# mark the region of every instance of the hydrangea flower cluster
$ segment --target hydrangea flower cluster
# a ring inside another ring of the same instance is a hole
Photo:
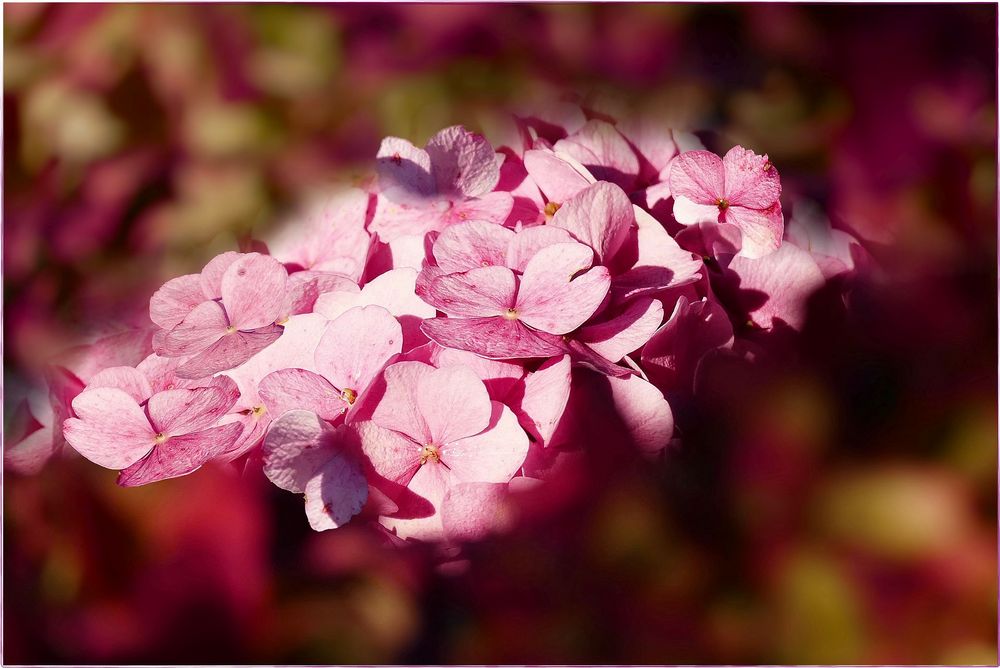
[[[671,401],[694,393],[700,364],[710,355],[767,355],[768,334],[802,327],[806,298],[831,278],[855,270],[863,256],[858,242],[814,215],[784,223],[779,172],[766,156],[736,145],[721,157],[702,148],[695,137],[659,127],[650,119],[619,121],[566,104],[547,114],[517,117],[510,140],[497,151],[484,137],[457,126],[440,131],[422,149],[401,138],[385,138],[376,156],[377,180],[320,201],[257,252],[227,252],[212,259],[199,273],[172,278],[149,299],[150,329],[99,340],[52,366],[48,401],[22,406],[6,460],[15,470],[35,470],[65,443],[97,465],[120,471],[118,484],[129,487],[188,474],[210,461],[259,466],[276,486],[304,496],[307,520],[315,530],[333,529],[350,522],[375,521],[396,539],[460,541],[509,527],[511,497],[561,474],[564,462],[601,446],[576,427],[592,401],[610,402],[622,426],[620,440],[653,457],[675,440]]]

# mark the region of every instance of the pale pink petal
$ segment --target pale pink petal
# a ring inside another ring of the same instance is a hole
[[[791,244],[783,244],[779,249],[759,259],[751,259],[739,256],[734,257],[727,271],[734,284],[729,288],[735,301],[757,327],[769,329],[781,322],[794,329],[800,329],[805,321],[807,298],[824,284],[823,275],[809,253]]]
[[[369,230],[377,234],[382,242],[391,244],[401,237],[418,236],[422,238],[425,233],[442,229],[447,226],[448,213],[451,206],[450,201],[439,199],[420,200],[413,202],[404,202],[395,200],[381,193],[376,199],[376,206],[373,219],[369,225]]]
[[[222,297],[222,279],[224,274],[231,264],[242,257],[242,254],[234,251],[228,251],[213,258],[202,270],[200,277],[201,286],[203,294],[203,298],[208,300],[219,299]]]
[[[538,187],[549,201],[561,204],[595,181],[583,165],[575,166],[574,162],[558,156],[550,150],[533,149],[525,152],[524,159],[525,168]]]
[[[398,362],[387,367],[384,372],[386,387],[384,395],[372,415],[372,421],[384,428],[396,431],[409,437],[416,443],[429,443],[431,435],[417,398],[418,387],[421,381],[435,371],[434,367],[420,362]]]
[[[387,243],[390,260],[389,266],[396,269],[403,268],[411,268],[417,271],[420,270],[427,255],[425,245],[425,234],[413,234],[397,236]]]
[[[509,408],[497,402],[490,403],[487,398],[487,413],[483,422],[488,426],[480,433],[445,444],[441,449],[441,462],[449,468],[457,481],[470,482],[506,482],[519,470],[527,455],[529,444],[528,438],[514,414]]]
[[[340,390],[335,387],[323,376],[306,370],[295,368],[288,368],[274,371],[262,379],[258,387],[258,393],[266,408],[273,418],[295,409],[302,409],[314,413],[327,420],[332,420],[344,413],[348,405]]]
[[[566,230],[577,240],[591,247],[597,255],[598,261],[607,263],[621,247],[635,221],[633,206],[624,191],[617,186],[606,182],[599,182],[581,191],[564,203],[554,215],[549,224]]]
[[[402,200],[430,196],[436,192],[436,185],[431,172],[431,159],[427,152],[414,146],[407,140],[394,137],[386,137],[382,141],[376,157],[376,165],[380,189],[391,198]]]
[[[136,368],[149,380],[151,394],[168,389],[173,389],[177,387],[195,387],[196,380],[182,379],[176,376],[176,371],[184,362],[183,358],[160,357],[154,353],[138,364]]]
[[[416,390],[416,401],[427,428],[430,442],[439,446],[477,434],[487,428],[490,422],[491,403],[485,386],[472,370],[465,367],[447,367],[436,369],[420,378]]]
[[[571,380],[571,363],[568,354],[547,361],[534,372],[529,374],[524,382],[523,394],[515,403],[513,407],[525,428],[543,445],[548,443],[565,411],[570,392]]]
[[[322,271],[301,271],[289,275],[286,285],[286,292],[285,299],[279,311],[281,319],[294,315],[313,312],[317,300],[321,295],[334,292],[343,293],[358,292],[358,287],[354,281],[344,275]]]
[[[283,266],[272,257],[251,252],[241,257],[226,270],[222,280],[222,301],[232,326],[242,330],[256,329],[272,324],[282,314],[281,309],[285,299],[287,272]]]
[[[73,409],[77,417],[68,419],[63,423],[63,433],[68,443],[82,455],[91,461],[106,468],[122,469],[138,461],[154,447],[156,435],[145,414],[136,401],[124,391],[114,388],[98,388],[82,392],[72,402]]]
[[[717,257],[722,254],[737,254],[742,246],[742,233],[736,225],[730,224],[719,224],[715,222],[705,222],[691,225],[679,231],[675,237],[678,244],[691,252],[703,257]]]
[[[502,317],[482,317],[478,318],[437,318],[423,321],[421,328],[428,337],[442,346],[464,350],[492,359],[512,359],[555,356],[566,351],[560,337],[532,330],[520,322]]]
[[[669,390],[689,388],[697,364],[708,351],[718,348],[730,348],[733,342],[733,328],[724,310],[719,304],[706,299],[692,303],[682,295],[677,301],[673,312],[668,321],[656,332],[643,349],[641,359],[643,367],[653,382],[662,389]]]
[[[474,316],[490,316],[499,315],[514,307],[517,286],[514,273],[504,267],[482,267],[461,273],[445,275],[435,279],[429,284],[425,298],[427,302],[449,315]]]
[[[663,307],[659,300],[640,298],[629,303],[622,312],[614,316],[581,328],[578,338],[592,349],[612,362],[618,362],[627,355],[643,346],[650,338],[661,324],[663,316]]]
[[[680,286],[696,282],[701,276],[704,264],[689,252],[681,248],[657,220],[636,206],[634,210],[638,229],[636,237],[638,256],[633,266],[628,270],[614,278],[613,291],[617,299],[621,300]]]
[[[616,126],[618,130],[629,142],[640,158],[640,176],[647,182],[655,180],[662,174],[673,158],[677,155],[678,149],[671,130],[662,120],[650,114],[623,118]]]
[[[360,292],[357,306],[380,306],[398,318],[409,316],[420,319],[435,316],[436,310],[414,294],[418,271],[410,268],[400,268],[387,271],[367,282]]]
[[[435,180],[438,193],[459,193],[467,197],[477,197],[492,191],[499,181],[499,168],[496,162],[494,150],[488,141],[481,135],[467,131],[461,125],[442,129],[427,142],[426,151],[430,157],[431,173]]]
[[[725,177],[725,196],[730,206],[742,206],[754,209],[767,209],[777,202],[781,193],[781,185],[777,169],[772,166],[766,154],[759,156],[752,151],[739,146],[733,146],[723,158]]]
[[[457,273],[480,267],[497,266],[505,266],[505,259],[508,245],[516,236],[512,230],[496,224],[477,221],[454,225],[444,230],[433,244],[433,255],[439,267],[446,273]]]
[[[542,331],[554,334],[565,334],[575,329],[585,322],[603,302],[610,286],[610,277],[606,268],[600,265],[587,270],[593,260],[593,253],[589,247],[575,243],[564,243],[546,247],[537,253],[528,264],[522,277],[516,305],[517,317],[526,324]]]
[[[169,280],[153,294],[150,300],[149,311],[150,319],[160,327],[165,329],[169,329],[180,323],[193,309],[206,299],[202,291],[200,274],[189,274]]]
[[[191,389],[176,389],[163,391],[150,397],[147,407],[150,423],[157,432],[168,436],[172,436],[199,431],[214,425],[235,403],[239,394],[235,384],[230,382],[228,387],[210,387]]]
[[[225,335],[229,324],[223,307],[216,301],[204,301],[191,311],[183,321],[165,333],[160,341],[154,341],[156,353],[161,356],[170,357],[177,357],[191,355],[204,350]]]
[[[445,535],[451,541],[461,542],[478,540],[491,534],[500,533],[510,529],[514,522],[514,511],[511,505],[506,483],[476,483],[458,483],[450,485],[442,501],[440,512]]]
[[[633,441],[643,452],[654,453],[665,447],[673,435],[674,423],[671,408],[661,392],[654,386],[636,375],[623,378],[608,376],[614,407]]]
[[[718,204],[704,204],[698,203],[684,196],[675,195],[672,213],[677,222],[683,225],[692,225],[704,223],[719,223],[722,217]]]
[[[354,307],[330,323],[320,341],[315,354],[315,361],[318,371],[340,390],[355,396],[363,391],[392,356],[402,352],[402,332],[399,322],[384,308],[377,306]]]
[[[363,453],[367,456],[375,472],[387,480],[404,485],[408,483],[419,466],[421,446],[394,430],[381,427],[373,421],[364,421],[348,426],[356,431],[360,441]]]
[[[506,266],[522,273],[533,256],[543,248],[559,243],[573,242],[573,237],[566,230],[548,225],[537,225],[520,229],[507,247],[505,260]]]
[[[231,423],[200,431],[171,437],[161,444],[156,445],[150,453],[134,464],[122,470],[119,475],[117,482],[120,486],[131,487],[186,475],[196,470],[206,462],[220,455],[233,446],[242,431],[242,426],[236,423]]]
[[[776,204],[769,209],[765,210],[750,209],[739,206],[731,206],[724,213],[724,222],[733,224],[739,228],[742,234],[742,244],[739,256],[752,259],[763,257],[774,251],[780,246],[783,232],[783,217],[780,204]]]
[[[447,219],[450,224],[458,224],[468,221],[482,221],[501,225],[507,220],[514,206],[514,197],[508,192],[490,192],[479,197],[457,201],[447,213]]]
[[[201,378],[239,366],[276,341],[282,336],[283,328],[277,324],[250,331],[238,331],[227,333],[203,351],[187,361],[177,369],[176,375],[181,378]]]
[[[716,155],[708,151],[696,150],[682,153],[672,160],[668,181],[674,198],[684,197],[697,204],[710,205],[717,205],[718,201],[725,198],[725,179],[723,161]]]
[[[491,399],[501,401],[521,379],[524,375],[524,368],[520,364],[485,358],[467,351],[449,348],[443,348],[432,343],[435,349],[432,357],[434,365],[440,368],[453,367],[466,367],[473,371],[483,382],[486,387]]]
[[[639,173],[639,161],[634,151],[613,125],[602,120],[591,119],[577,132],[564,139],[557,141],[553,147],[555,151],[569,154],[587,168],[594,177],[600,181],[611,182],[629,191],[634,187]]]
[[[154,393],[147,377],[143,373],[135,368],[126,366],[116,366],[107,368],[93,376],[87,385],[88,389],[104,387],[121,389],[131,396],[139,405],[144,402]]]
[[[317,531],[332,529],[342,526],[361,511],[368,497],[368,486],[358,461],[346,452],[334,452],[323,464],[306,485],[304,490],[306,515],[311,527]]]
[[[304,493],[307,484],[333,452],[331,444],[335,430],[316,414],[307,410],[295,410],[287,412],[272,423],[262,445],[263,470],[268,479],[278,487],[294,493]]]

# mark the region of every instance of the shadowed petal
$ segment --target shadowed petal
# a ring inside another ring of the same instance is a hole
[[[194,471],[208,461],[220,455],[233,446],[243,430],[239,423],[230,423],[202,431],[172,437],[163,443],[158,445],[143,459],[120,472],[117,482],[120,486],[131,487],[185,475]]]
[[[566,351],[560,337],[532,330],[519,321],[500,317],[483,317],[479,318],[437,318],[423,321],[421,328],[426,335],[441,346],[469,351],[490,359],[511,359],[555,356]]]

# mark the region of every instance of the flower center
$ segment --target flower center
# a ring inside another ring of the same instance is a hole
[[[544,209],[544,213],[547,219],[549,219],[558,211],[561,206],[559,202],[550,201],[545,205]]]
[[[518,313],[516,309],[512,308],[509,308],[503,313],[503,317],[510,320],[514,320],[518,319]]]
[[[253,407],[251,411],[254,416],[259,417],[266,411],[266,407],[263,405],[259,405]]]
[[[729,203],[728,200],[724,199],[720,199],[717,201],[717,205],[720,211],[724,211],[725,210],[729,207]]]
[[[161,444],[165,442],[169,438],[163,433],[161,432],[156,434],[154,439],[156,443],[157,444]]]
[[[353,405],[357,398],[357,393],[354,389],[346,388],[341,391],[341,398],[350,405]]]
[[[228,334],[232,334],[236,332],[237,330],[235,326],[229,325],[226,329],[226,333]]]
[[[420,464],[425,466],[428,462],[439,463],[440,461],[440,452],[437,446],[433,444],[427,444],[421,449],[420,456]]]

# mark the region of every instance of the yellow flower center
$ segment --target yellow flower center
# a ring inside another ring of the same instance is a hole
[[[168,438],[165,434],[161,432],[156,434],[154,439],[157,444],[161,444],[165,442]]]
[[[512,308],[508,308],[503,314],[503,317],[510,320],[516,320],[518,317],[518,313],[516,309]]]
[[[720,199],[717,201],[717,205],[720,211],[724,211],[725,210],[729,207],[729,203],[728,200],[724,199]]]
[[[437,446],[433,444],[427,444],[421,449],[420,456],[420,464],[425,466],[428,462],[439,463],[440,461],[440,452]]]
[[[357,393],[354,389],[346,388],[341,391],[341,398],[350,405],[353,405],[357,398]]]
[[[547,219],[551,219],[561,206],[559,202],[550,201],[545,205],[544,209],[544,213]]]

